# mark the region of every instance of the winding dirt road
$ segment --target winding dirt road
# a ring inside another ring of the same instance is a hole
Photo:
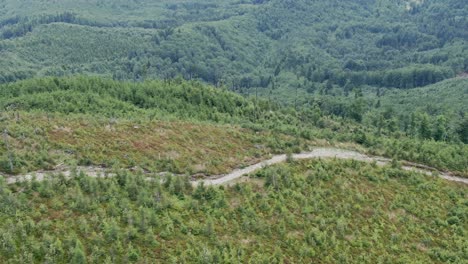
[[[293,154],[292,158],[297,160],[319,158],[327,158],[350,159],[366,162],[376,162],[376,165],[383,166],[390,163],[391,159],[380,157],[374,157],[365,155],[358,152],[334,148],[317,148],[310,152],[297,154]],[[237,169],[226,175],[215,176],[210,179],[201,180],[192,182],[195,186],[202,182],[206,185],[219,185],[226,184],[260,169],[267,166],[287,161],[287,154],[274,156],[270,159],[241,169]],[[16,176],[3,176],[8,184],[11,184],[19,182],[28,181],[34,178],[40,182],[45,179],[47,175],[62,173],[65,177],[69,177],[72,173],[71,169],[65,167],[50,171],[42,171]],[[406,170],[411,170],[432,176],[434,173],[445,180],[468,184],[468,178],[455,177],[451,173],[441,172],[433,168],[420,164],[406,162],[402,168]],[[97,167],[78,167],[76,171],[81,171],[91,177],[112,177],[113,174],[106,173],[106,169]]]
[[[317,148],[310,152],[298,154],[293,154],[291,158],[298,160],[304,159],[323,158],[354,159],[353,160],[368,162],[376,162],[377,165],[382,166],[390,163],[391,159],[380,157],[373,157],[362,154],[358,152],[341,149],[331,148]],[[268,160],[247,167],[242,169],[235,170],[230,173],[215,179],[211,179],[199,181],[200,182],[204,182],[205,185],[222,185],[249,174],[262,168],[268,166],[286,161],[287,157],[284,153],[283,155],[274,156],[274,157]],[[444,179],[451,181],[460,182],[468,185],[468,179],[454,176],[449,173],[440,172],[434,169],[424,165],[412,163],[409,163],[401,168],[405,170],[413,170],[428,175],[432,176],[434,172]]]

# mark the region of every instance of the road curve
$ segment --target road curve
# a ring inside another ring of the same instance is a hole
[[[383,166],[390,163],[391,159],[380,157],[369,156],[358,152],[348,150],[333,148],[317,148],[309,152],[297,154],[293,154],[292,158],[296,160],[319,158],[326,158],[349,159],[366,162],[375,162],[378,166]],[[193,184],[197,185],[203,182],[206,185],[219,185],[226,184],[241,177],[254,172],[264,167],[284,162],[288,159],[286,154],[274,156],[270,159],[264,161],[241,169],[237,169],[225,175],[214,176],[209,179],[194,181]],[[52,171],[41,171],[15,176],[3,176],[8,184],[28,181],[34,178],[38,181],[44,180],[48,175],[61,173],[66,177],[70,177],[73,171],[69,168],[63,167]],[[415,171],[432,176],[434,173],[445,180],[468,184],[468,178],[455,177],[451,173],[441,172],[436,169],[420,164],[406,162],[402,169]],[[81,171],[91,177],[104,177],[102,176],[112,177],[114,174],[108,174],[106,168],[94,167],[77,167],[75,171]]]
[[[382,157],[373,157],[353,151],[334,148],[317,148],[310,152],[297,154],[293,154],[292,158],[296,160],[319,158],[327,158],[350,159],[366,162],[376,162],[377,165],[382,166],[388,164],[393,160]],[[275,156],[268,160],[240,169],[235,170],[228,174],[219,177],[215,179],[210,179],[198,181],[198,183],[202,182],[206,185],[222,185],[254,172],[266,166],[268,166],[286,161],[287,156],[284,154]],[[454,176],[450,173],[441,172],[433,168],[420,164],[412,163],[408,163],[408,165],[402,166],[402,169],[415,171],[432,176],[434,172],[442,178],[446,180],[468,184],[468,179]]]

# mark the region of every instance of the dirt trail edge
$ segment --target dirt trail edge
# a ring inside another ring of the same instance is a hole
[[[374,157],[348,150],[333,148],[317,148],[309,152],[297,154],[293,154],[292,158],[296,160],[319,158],[326,158],[349,159],[366,162],[376,162],[377,165],[382,166],[390,163],[391,159],[380,157]],[[211,177],[214,179],[206,179],[192,182],[195,186],[203,182],[206,185],[220,185],[225,184],[263,168],[267,166],[287,161],[287,154],[274,156],[268,160],[240,169],[236,169],[228,174]],[[405,170],[413,170],[430,176],[437,175],[446,180],[468,184],[468,178],[457,177],[448,172],[441,172],[433,168],[420,164],[406,162],[402,168]],[[61,173],[68,178],[73,172],[68,168],[64,167],[51,171],[44,171],[29,173],[24,175],[5,177],[7,184],[11,184],[19,182],[28,181],[34,178],[39,181],[44,180],[47,175]],[[77,167],[76,170],[82,172],[91,177],[112,177],[114,174],[108,174],[106,168],[94,167]]]
[[[376,162],[377,165],[382,166],[390,163],[391,159],[380,157],[371,157],[358,152],[341,149],[331,148],[317,148],[310,152],[298,154],[293,154],[291,158],[298,160],[302,159],[323,158],[354,159],[353,160],[368,162]],[[229,182],[267,166],[287,161],[287,156],[283,154],[274,157],[270,159],[247,167],[242,169],[235,170],[228,174],[222,176],[216,179],[200,180],[206,185],[218,185],[225,184]],[[460,182],[468,185],[468,179],[453,176],[449,173],[440,172],[435,169],[428,167],[424,165],[411,163],[411,165],[401,166],[405,170],[412,170],[429,175],[437,174],[442,178],[451,181]]]

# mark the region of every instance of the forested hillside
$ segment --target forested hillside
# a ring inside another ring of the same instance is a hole
[[[253,93],[253,87],[262,88],[272,94],[295,89],[312,92],[318,89],[337,86],[348,92],[363,84],[380,87],[412,88],[431,84],[457,75],[468,70],[467,30],[468,26],[468,6],[464,0],[440,0],[408,1],[402,0],[322,1],[290,0],[216,1],[205,0],[189,1],[113,1],[108,0],[76,1],[24,1],[2,0],[0,18],[1,83],[35,76],[82,74],[102,75],[121,80],[165,79],[181,76],[186,79],[198,78],[216,85],[223,85],[242,93]]]
[[[322,95],[299,107],[287,107],[266,98],[245,98],[235,93],[198,82],[179,79],[163,81],[123,82],[93,77],[56,78],[50,77],[0,85],[0,129],[3,133],[0,145],[0,172],[16,174],[26,171],[51,168],[59,164],[80,165],[101,165],[107,167],[140,167],[150,171],[170,171],[180,173],[224,173],[228,169],[271,153],[298,152],[314,145],[334,144],[339,142],[357,144],[367,152],[426,164],[442,169],[449,169],[461,175],[468,176],[468,145],[462,143],[467,134],[467,118],[459,120],[455,109],[466,112],[466,105],[444,103],[435,115],[429,115],[424,109],[405,112],[399,108],[375,107],[376,98],[353,95],[352,100]],[[455,86],[453,96],[460,99],[467,95]],[[394,98],[390,95],[381,97],[384,106]],[[438,85],[424,89],[432,89],[438,92],[448,85]],[[418,100],[414,99],[413,105],[417,105]]]
[[[0,263],[428,263],[468,263],[468,191],[468,0],[130,0],[0,0]]]
[[[180,177],[170,178],[161,183],[157,180],[148,181],[140,174],[121,172],[114,178],[90,178],[78,173],[71,179],[56,177],[46,181],[7,186],[0,179],[0,262],[7,263],[146,263],[308,263],[312,262],[331,263],[341,262],[352,263],[400,262],[405,263],[464,263],[467,259],[466,187],[391,167],[380,168],[353,161],[333,161],[318,161],[294,162],[265,169],[259,172],[247,182],[230,187],[193,187],[187,180]]]

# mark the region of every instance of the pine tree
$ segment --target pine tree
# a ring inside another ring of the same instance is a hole
[[[81,242],[77,239],[75,243],[75,246],[71,253],[71,259],[70,263],[75,264],[83,264],[87,263],[86,259],[86,255],[85,255],[83,246]]]
[[[462,142],[463,142],[466,144],[468,144],[468,116],[466,116],[463,120],[461,124],[457,130],[459,136]]]
[[[423,139],[427,139],[431,138],[431,132],[430,127],[429,118],[427,114],[422,114],[421,117],[419,129],[419,134]]]

